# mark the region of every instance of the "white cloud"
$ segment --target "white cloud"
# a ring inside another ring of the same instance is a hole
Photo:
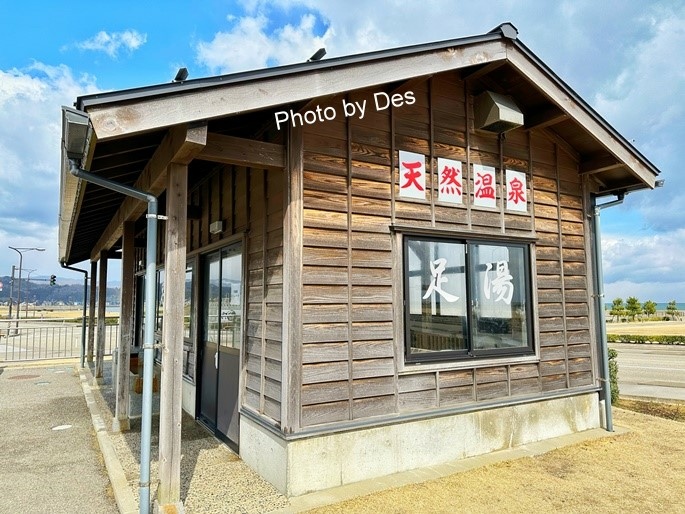
[[[0,248],[11,246],[45,247],[47,251],[31,258],[50,263],[53,268],[57,258],[56,226],[58,210],[61,126],[61,105],[71,105],[77,96],[97,91],[94,80],[91,76],[74,77],[67,66],[49,66],[38,62],[25,69],[0,70],[0,164]],[[9,269],[15,258],[3,250],[0,254],[0,270]]]
[[[225,73],[265,67],[274,64],[286,64],[304,61],[319,48],[326,45],[327,40],[333,35],[330,29],[321,36],[314,35],[315,16],[307,13],[301,17],[299,25],[295,26],[288,24],[279,28],[270,35],[267,32],[268,18],[260,14],[254,17],[243,17],[236,20],[231,31],[217,33],[211,41],[197,44],[197,60],[213,72]]]
[[[604,280],[606,284],[622,281],[628,281],[646,288],[653,287],[653,283],[669,284],[685,283],[685,227],[669,233],[649,235],[627,235],[623,236],[607,235],[602,236],[602,254],[604,265]],[[685,289],[683,293],[685,302]]]
[[[643,193],[630,199],[630,205],[641,212],[650,228],[660,231],[667,232],[685,227],[685,217],[681,215],[685,188],[685,175],[680,172],[682,165],[681,150],[685,129],[685,105],[681,100],[685,95],[685,56],[679,49],[685,47],[685,6],[681,5],[677,8],[653,8],[644,15],[641,22],[645,29],[644,37],[626,51],[628,57],[623,69],[596,94],[594,103],[598,111],[653,162],[662,172],[660,178],[665,180],[665,187],[655,192]]]
[[[147,34],[142,34],[135,30],[125,30],[127,31],[109,33],[105,31],[101,31],[91,38],[74,44],[73,46],[82,50],[96,51],[100,51],[105,53],[112,58],[116,58],[120,50],[131,52],[141,47],[147,40]]]

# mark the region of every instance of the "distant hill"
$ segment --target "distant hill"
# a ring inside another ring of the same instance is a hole
[[[30,284],[22,276],[21,287],[22,304],[26,301],[40,305],[48,304],[52,305],[61,303],[68,304],[81,304],[83,300],[83,280],[68,278],[57,277],[55,286],[49,285],[49,277],[31,277]],[[0,293],[0,304],[5,304],[9,302],[10,288],[11,290],[10,276],[0,276],[0,281],[4,285]],[[107,286],[107,304],[118,304],[120,300],[120,287]],[[14,292],[14,301],[16,301],[18,281],[15,277]]]

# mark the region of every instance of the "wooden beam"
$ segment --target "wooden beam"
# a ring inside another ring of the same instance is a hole
[[[105,319],[106,313],[107,268],[107,251],[101,251],[99,261],[98,286],[98,304],[97,327],[97,337],[95,371],[94,378],[99,385],[103,380],[103,369],[105,345],[106,331]]]
[[[96,306],[97,284],[97,274],[98,264],[96,260],[92,260],[91,263],[89,300],[89,312],[87,355],[87,362],[92,365],[94,358],[95,326],[96,324]]]
[[[120,327],[117,354],[117,372],[114,378],[116,397],[114,418],[112,427],[113,431],[126,431],[130,429],[128,413],[130,382],[130,352],[134,336],[135,300],[134,296],[135,286],[135,222],[129,221],[124,223],[122,241],[121,289],[120,314]]]
[[[343,67],[322,68],[312,72],[292,73],[261,78],[257,74],[250,80],[245,80],[220,87],[182,91],[174,91],[173,95],[158,94],[131,101],[88,106],[88,112],[95,131],[100,141],[189,122],[230,116],[235,114],[276,107],[353,90],[366,88],[440,72],[458,69],[492,61],[504,60],[507,56],[507,42],[502,39],[473,45],[452,47],[429,52],[402,55],[389,59],[351,63]]]
[[[162,352],[160,402],[159,445],[159,484],[156,501],[159,507],[158,512],[177,512],[174,506],[182,508],[180,497],[181,434],[182,412],[182,375],[184,327],[185,273],[186,269],[186,238],[188,182],[188,174],[187,165],[173,163],[169,166],[167,192],[167,204],[165,278],[165,291],[163,311],[164,321],[162,339]]]
[[[203,123],[192,127],[184,126],[172,127],[164,138],[134,185],[136,189],[158,196],[166,186],[167,167],[171,163],[187,164],[192,161],[205,145],[207,138],[207,125]],[[92,250],[91,259],[95,259],[101,250],[110,248],[121,237],[124,221],[135,220],[143,214],[147,208],[145,202],[127,196]]]
[[[289,143],[288,164],[284,174],[284,223],[283,246],[283,307],[281,384],[282,384],[281,402],[282,428],[285,434],[295,432],[301,427],[302,348],[302,300],[303,224],[303,173],[304,167],[303,148],[304,148],[302,127],[290,128],[288,138]]]
[[[525,121],[524,130],[541,129],[557,124],[569,118],[569,116],[558,108],[554,106],[541,110],[525,114]]]
[[[624,165],[611,155],[608,154],[580,162],[580,174],[593,174],[618,168]]]
[[[221,163],[264,169],[272,169],[283,170],[285,166],[285,147],[281,145],[231,136],[209,133],[206,144],[196,157],[198,159]]]

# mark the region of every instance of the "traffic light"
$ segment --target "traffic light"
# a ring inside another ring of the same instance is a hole
[[[50,276],[50,286],[52,286],[56,285],[56,277],[54,274]]]

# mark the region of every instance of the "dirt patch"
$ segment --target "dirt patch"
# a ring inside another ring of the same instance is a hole
[[[622,399],[618,402],[617,407],[645,414],[681,422],[685,422],[685,405],[681,404],[674,404],[651,401],[645,401]]]
[[[604,438],[562,448],[541,455],[491,465],[439,479],[389,490],[311,511],[315,513],[360,513],[467,512],[472,513],[513,512],[623,512],[685,512],[685,450],[683,446],[685,435],[685,423],[623,409],[617,407],[614,411],[614,425],[627,428],[629,433]]]
[[[656,322],[638,322],[616,323],[607,323],[607,333],[621,335],[627,334],[632,335],[643,335],[647,336],[658,335],[685,335],[685,322],[681,321],[660,321]]]

